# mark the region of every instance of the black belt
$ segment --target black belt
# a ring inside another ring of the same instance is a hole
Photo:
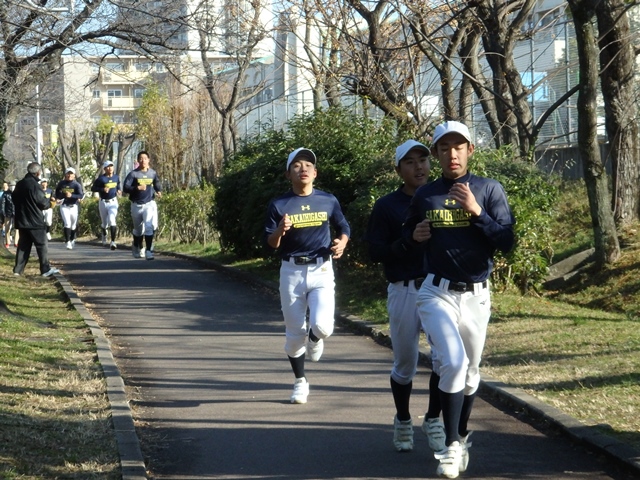
[[[318,258],[321,258],[323,261],[323,263],[327,261],[331,258],[332,255],[326,254],[321,256],[316,257],[304,256],[287,256],[283,257],[283,261],[288,261],[293,258],[295,265],[305,265],[318,263]]]
[[[474,292],[475,290],[476,283],[457,282],[449,281],[448,290],[458,292],[464,293],[469,292]],[[433,286],[440,287],[440,284],[443,279],[442,277],[434,275],[432,281]],[[488,283],[486,280],[480,283],[483,289],[488,287]]]
[[[419,277],[419,278],[408,280],[404,280],[403,282],[403,286],[408,287],[412,282],[414,285],[416,290],[419,290],[423,283],[425,279],[424,277]]]

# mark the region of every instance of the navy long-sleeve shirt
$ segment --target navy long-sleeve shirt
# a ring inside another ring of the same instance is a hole
[[[131,171],[126,177],[123,186],[123,192],[129,194],[130,202],[138,204],[144,204],[154,199],[156,192],[161,192],[161,185],[155,170],[150,168],[145,172],[138,169]],[[146,185],[146,190],[141,190],[137,189],[139,185]]]
[[[404,280],[409,280],[425,276],[424,248],[420,245],[415,246],[405,241],[402,237],[402,224],[407,215],[412,197],[403,192],[402,186],[395,191],[382,197],[375,202],[368,224],[364,239],[369,245],[369,253],[372,261],[382,263],[387,280],[392,283]]]
[[[431,237],[426,243],[427,261],[427,272],[458,282],[480,282],[486,280],[493,270],[493,256],[497,250],[507,253],[513,248],[515,241],[513,229],[515,219],[508,204],[507,197],[501,184],[495,180],[468,174],[453,181],[443,177],[419,188],[413,197],[403,229],[403,237],[406,241],[415,245],[412,235],[416,225],[424,219],[430,219]],[[447,194],[453,184],[467,182],[478,203],[482,208],[482,212],[477,218],[465,211]]]

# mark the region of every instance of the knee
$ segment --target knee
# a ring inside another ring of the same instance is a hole
[[[314,335],[320,339],[325,339],[332,335],[334,329],[334,325],[333,320],[331,323],[321,324],[317,324],[313,326],[313,331]]]

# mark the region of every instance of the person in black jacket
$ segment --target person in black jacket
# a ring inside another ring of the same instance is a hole
[[[48,258],[48,243],[46,235],[46,226],[42,212],[51,207],[39,182],[39,178],[42,171],[40,164],[33,162],[28,165],[25,177],[17,183],[13,195],[13,199],[15,207],[15,217],[16,227],[20,232],[13,275],[19,275],[23,273],[30,256],[31,248],[35,245],[40,264],[40,271],[43,276],[49,277],[58,272],[56,268],[50,266]]]
[[[15,209],[12,196],[16,183],[15,181],[11,181],[7,189],[4,193],[0,200],[0,211],[2,212],[3,220],[3,225],[5,233],[5,247],[9,248],[14,241],[13,237],[17,237],[15,239],[16,245],[18,240],[17,236],[17,232],[15,228],[15,223],[14,219],[15,215]]]

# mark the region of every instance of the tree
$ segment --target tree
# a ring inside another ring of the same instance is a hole
[[[597,138],[597,105],[599,65],[598,60],[598,43],[594,24],[595,16],[595,4],[600,0],[569,0],[568,3],[572,12],[575,28],[580,68],[580,82],[578,102],[578,142],[583,163],[584,177],[586,185],[594,234],[596,262],[598,268],[614,263],[621,254],[615,225],[610,206],[610,198],[607,175],[601,160]]]
[[[598,24],[600,55],[600,81],[605,107],[605,124],[610,147],[610,155],[612,162],[612,207],[616,223],[624,225],[640,219],[640,142],[638,125],[637,84],[634,74],[634,64],[635,54],[632,42],[638,33],[632,34],[627,11],[631,4],[622,0],[603,0],[595,4],[595,12]]]
[[[18,107],[36,101],[33,93],[36,86],[55,73],[60,67],[63,52],[75,49],[87,42],[96,42],[115,33],[107,15],[103,17],[101,12],[109,2],[105,0],[93,0],[82,3],[83,8],[76,12],[62,12],[49,8],[46,1],[38,2],[39,7],[33,2],[25,2],[21,0],[3,0],[0,4],[0,47],[2,54],[0,61],[0,133],[0,151],[4,145],[8,120]],[[0,156],[0,172],[8,167],[5,159]]]

